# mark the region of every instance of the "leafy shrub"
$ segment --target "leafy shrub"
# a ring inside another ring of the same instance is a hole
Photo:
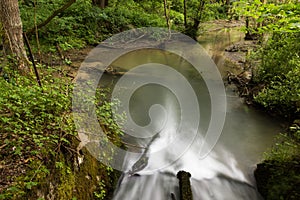
[[[99,24],[101,19],[101,9],[95,6],[92,6],[91,1],[82,0],[78,0],[70,7],[62,13],[55,17],[50,23],[43,27],[38,30],[39,38],[41,39],[41,43],[47,46],[52,45],[60,45],[62,49],[66,50],[73,48],[82,48],[87,44],[91,44],[95,43],[103,38],[96,32],[100,30]],[[65,1],[57,0],[49,2],[44,0],[45,1],[40,1],[35,5],[28,5],[24,4],[24,3],[20,5],[21,16],[24,26],[24,30],[29,30],[35,26],[34,19],[36,18],[36,25],[46,20],[54,11],[58,9],[65,4]]]
[[[259,0],[253,0],[250,2],[247,0],[242,0],[238,1],[234,1],[233,6],[232,12],[233,16],[246,17],[249,19],[249,26],[246,31],[253,33],[260,33],[262,34],[268,32],[294,32],[294,30],[299,29],[300,19],[300,5],[298,1],[294,0],[286,2],[287,1],[276,1],[278,2],[273,1],[263,2]]]
[[[300,112],[300,60],[297,61],[291,60],[292,63],[296,62],[294,68],[287,72],[287,74],[280,76],[275,76],[268,87],[261,91],[255,98],[256,101],[261,104],[268,108],[273,110],[277,109],[278,110],[282,110],[283,114],[288,113],[295,114]]]
[[[48,46],[52,47],[58,45],[64,50],[75,48],[81,48],[87,45],[94,45],[105,39],[113,34],[127,30],[131,28],[148,27],[166,27],[166,22],[164,14],[164,6],[163,1],[147,1],[141,0],[135,1],[131,0],[121,1],[109,1],[109,6],[103,9],[96,6],[92,5],[92,1],[86,0],[77,0],[73,5],[58,15],[48,24],[38,30],[38,37],[42,45]],[[20,6],[21,16],[25,31],[29,30],[47,19],[51,14],[66,3],[62,0],[55,0],[51,1],[43,0],[39,0],[35,5],[34,1],[21,1]],[[226,16],[226,9],[222,3],[218,3],[206,2],[203,12],[199,12],[199,2],[194,0],[192,1],[187,1],[187,14],[188,24],[193,23],[195,19],[203,21],[222,18]],[[173,29],[184,31],[183,23],[183,1],[175,0],[177,1],[167,1],[170,6],[170,19]],[[34,45],[35,40],[32,41]]]
[[[66,50],[74,48],[81,48],[89,44],[97,44],[104,39],[112,35],[134,27],[165,26],[165,22],[162,14],[163,12],[154,13],[152,9],[151,12],[147,12],[141,5],[132,1],[118,2],[118,5],[107,7],[104,10],[92,5],[91,1],[83,0],[79,0],[62,13],[57,16],[47,25],[38,30],[41,43],[47,46],[52,45],[54,46],[58,44],[63,50]],[[22,3],[20,7],[24,30],[29,30],[35,26],[34,20],[36,17],[36,24],[39,24],[49,17],[54,11],[62,6],[66,2],[61,0],[55,0],[50,3],[45,0],[41,0],[37,5]]]
[[[295,68],[299,59],[300,45],[298,41],[300,36],[300,32],[296,33],[274,33],[267,43],[259,53],[261,60],[261,67],[258,74],[260,81],[271,81],[274,77],[278,76],[282,77],[283,76]]]
[[[34,79],[29,78],[8,72],[8,78],[6,81],[2,76],[0,79],[1,88],[0,86],[0,110],[1,117],[0,121],[2,125],[0,131],[1,134],[7,134],[7,138],[10,142],[10,147],[16,146],[14,154],[21,155],[26,146],[30,146],[34,149],[40,147],[46,146],[50,143],[57,144],[61,141],[63,135],[73,134],[74,131],[72,123],[69,118],[70,108],[70,87],[63,79],[53,78],[49,74],[44,81],[43,88],[39,87]],[[24,138],[28,143],[24,144]],[[50,152],[44,152],[48,154]]]
[[[74,175],[73,168],[73,155],[78,142],[74,142],[76,134],[75,127],[71,113],[72,84],[69,79],[61,76],[61,72],[54,69],[44,69],[47,67],[39,65],[39,69],[43,87],[39,87],[34,78],[30,76],[21,76],[17,73],[11,70],[9,66],[5,67],[0,75],[0,140],[5,144],[1,146],[0,165],[5,167],[0,171],[9,173],[14,172],[2,180],[6,187],[0,187],[0,199],[17,199],[28,198],[32,191],[38,187],[47,187],[51,179],[59,179],[53,181],[57,188],[58,195],[68,195],[62,199],[70,199],[74,194],[74,187],[77,186],[76,181],[86,181],[85,174],[80,176],[80,172]],[[111,108],[113,104],[97,98],[96,105],[98,118],[101,126],[105,128],[105,132],[110,140],[116,145],[120,145],[120,135],[122,135],[120,128],[112,119],[112,113]],[[93,179],[97,180],[96,173],[100,173],[102,177],[106,177],[98,187],[104,188],[108,190],[107,186],[111,181],[109,176],[112,172],[111,168],[102,166],[101,163],[95,164],[96,161],[85,161],[85,169],[96,172]],[[112,150],[107,155],[111,160],[114,152]],[[100,90],[97,95],[103,96]],[[87,166],[90,162],[94,164],[91,166]],[[85,155],[85,160],[90,156]],[[7,168],[6,166],[10,166],[14,169]],[[83,173],[89,173],[85,171]]]
[[[40,183],[45,181],[44,178],[49,175],[49,171],[46,160],[50,162],[54,159],[56,154],[65,147],[70,147],[70,138],[75,135],[74,126],[71,118],[69,117],[70,113],[70,87],[65,80],[56,78],[46,74],[43,80],[43,88],[40,88],[34,79],[30,77],[21,76],[5,67],[0,78],[0,138],[5,145],[0,156],[0,161],[16,167],[11,177],[6,177],[5,180],[9,184],[11,179],[14,183],[7,188],[4,197],[9,198],[18,199]]]
[[[288,34],[281,33],[283,34],[275,34],[259,54],[261,57],[261,63],[258,69],[258,73],[256,78],[258,82],[264,82],[266,86],[255,98],[255,101],[261,104],[265,107],[272,110],[276,110],[285,115],[297,115],[300,110],[300,54],[299,56],[300,49],[300,45],[298,41],[300,33]]]
[[[160,27],[165,26],[165,22],[163,18],[162,19],[162,15],[154,13],[149,13],[147,12],[147,8],[142,8],[144,7],[140,5],[130,1],[126,2],[118,4],[118,6],[112,7],[107,7],[104,11],[103,15],[106,17],[102,20],[104,20],[105,28],[107,31],[106,33],[114,34],[134,27],[147,27],[151,26],[156,27]],[[153,12],[153,10],[150,11]]]
[[[206,21],[218,19],[225,19],[227,16],[227,6],[221,3],[217,3],[217,2],[215,3],[207,3],[205,6],[205,8],[203,14],[203,21]]]

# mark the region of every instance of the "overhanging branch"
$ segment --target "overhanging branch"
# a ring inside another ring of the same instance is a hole
[[[34,33],[36,28],[39,29],[45,26],[55,17],[59,14],[63,12],[68,8],[74,3],[77,1],[75,0],[71,0],[67,2],[67,3],[57,10],[53,12],[54,13],[50,16],[44,21],[38,25],[36,26],[38,27],[33,27],[33,28],[27,31],[26,30],[26,34],[30,34]]]

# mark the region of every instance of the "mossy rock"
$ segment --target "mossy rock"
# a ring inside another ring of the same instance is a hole
[[[281,199],[290,200],[296,200],[300,199],[300,158],[295,158],[289,161],[265,161],[257,165],[257,168],[254,173],[256,179],[257,185],[258,190],[263,197],[267,200],[283,200]]]

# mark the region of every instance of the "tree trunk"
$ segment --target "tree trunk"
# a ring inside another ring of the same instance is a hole
[[[190,180],[191,174],[188,172],[184,171],[180,171],[177,173],[177,177],[179,180],[179,184],[180,196],[180,200],[193,200],[193,198],[191,186]]]
[[[187,4],[186,0],[184,0],[184,26],[186,30],[187,28]]]
[[[9,44],[11,52],[16,58],[19,66],[19,69],[23,71],[27,71],[29,63],[24,45],[23,38],[22,22],[20,17],[20,13],[18,5],[18,0],[0,0],[0,19],[4,29],[6,37],[7,37]]]
[[[200,0],[199,3],[196,16],[194,16],[193,21],[193,23],[187,32],[191,38],[192,37],[195,40],[197,40],[197,34],[202,18],[205,4],[205,0]]]
[[[166,19],[166,23],[169,31],[170,31],[170,23],[168,9],[167,0],[164,0],[164,14]]]
[[[98,6],[103,9],[107,6],[108,6],[108,0],[92,0],[93,5]]]

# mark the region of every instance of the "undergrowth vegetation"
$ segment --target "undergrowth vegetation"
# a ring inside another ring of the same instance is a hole
[[[42,79],[42,88],[37,84],[35,79],[31,75],[25,76],[21,76],[18,72],[11,69],[11,66],[5,66],[2,70],[0,78],[0,140],[4,142],[0,144],[0,170],[1,182],[0,199],[46,199],[45,195],[50,194],[56,199],[90,199],[96,196],[101,200],[110,193],[109,189],[114,185],[115,178],[112,169],[103,165],[98,161],[86,152],[84,165],[79,165],[77,160],[80,156],[76,150],[79,141],[71,113],[72,84],[70,80],[63,75],[60,71],[42,66],[39,68]],[[111,108],[111,104],[98,99],[95,103],[99,114],[98,118],[102,126],[106,126],[106,133],[115,144],[120,146],[119,137],[121,133],[118,126],[114,125],[113,121],[108,120],[112,118]],[[81,186],[85,184],[86,176],[91,176],[90,186],[92,190],[88,192],[82,191]],[[100,194],[96,193],[99,189]]]
[[[35,48],[40,48],[44,51],[56,51],[58,45],[63,50],[83,48],[87,45],[94,45],[99,43],[112,35],[129,29],[143,27],[167,27],[164,10],[164,6],[163,1],[156,0],[152,1],[141,0],[137,1],[132,0],[120,1],[110,0],[108,6],[103,8],[93,5],[91,0],[78,0],[63,12],[59,14],[46,25],[40,28],[36,28],[57,10],[63,6],[66,2],[62,0],[56,0],[52,1],[44,0],[25,0],[20,2],[20,8],[22,21],[25,32],[34,29],[29,35]],[[192,1],[187,1],[187,22],[190,27],[196,19],[200,22],[216,19],[226,18],[227,8],[224,4],[212,1],[203,1],[203,9],[199,11],[199,1],[194,0]],[[184,8],[183,1],[175,0],[177,1],[167,1],[167,15],[170,21],[171,28],[180,31],[184,31]]]
[[[299,117],[300,107],[300,45],[298,41],[300,36],[299,31],[295,33],[274,33],[262,50],[259,53],[261,62],[261,66],[258,70],[257,81],[264,82],[266,86],[255,98],[256,101],[270,110],[276,111],[287,117],[294,118]]]
[[[104,9],[102,9],[97,6],[92,5],[92,1],[82,0],[78,0],[62,13],[57,16],[47,25],[39,29],[38,30],[38,37],[42,45],[50,46],[54,52],[58,44],[63,50],[83,48],[87,45],[97,44],[101,41],[116,33],[130,29],[130,28],[148,26],[164,26],[165,22],[161,15],[163,12],[151,13],[146,11],[138,4],[133,1],[110,2],[110,4],[117,4],[117,6],[110,6]],[[30,30],[48,18],[53,12],[61,7],[66,1],[59,0],[51,1],[44,0],[37,3],[38,4],[24,2],[20,5],[21,15],[24,25],[24,30]],[[37,37],[33,37],[33,42],[35,42]],[[33,36],[37,33],[36,32],[32,32]]]

